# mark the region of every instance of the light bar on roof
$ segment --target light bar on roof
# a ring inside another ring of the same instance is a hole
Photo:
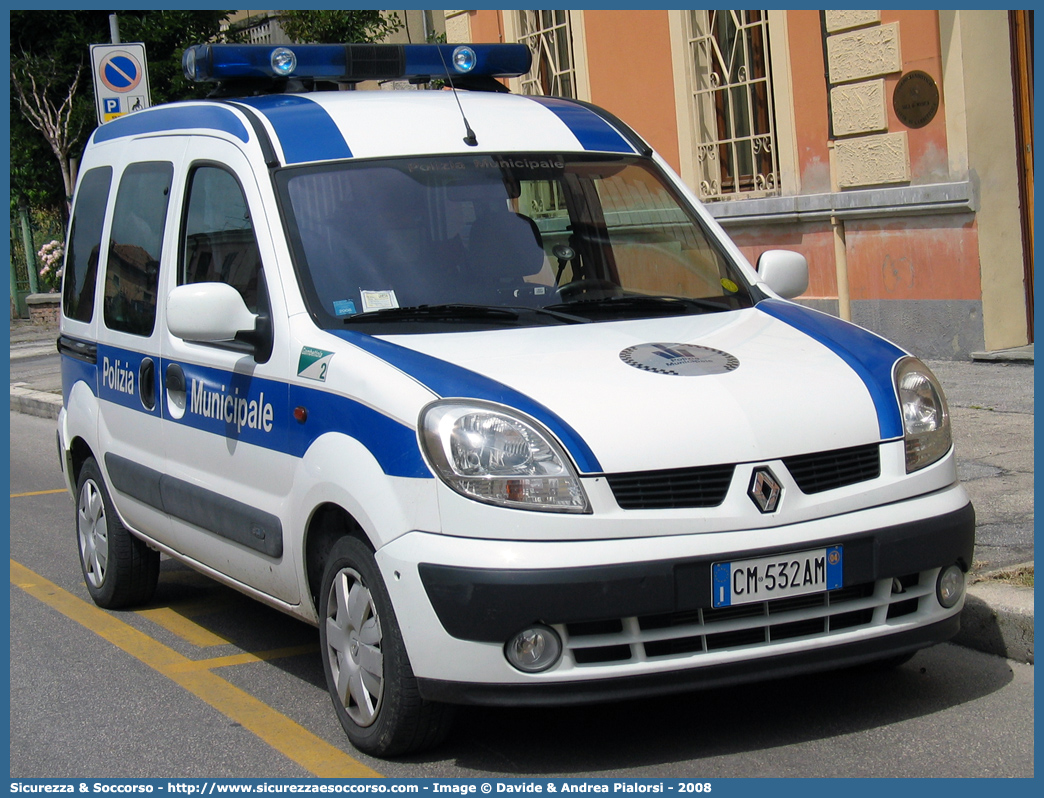
[[[373,80],[442,78],[448,76],[515,77],[527,73],[532,62],[529,48],[521,44],[417,45],[353,44],[262,45],[202,44],[184,50],[183,67],[187,79],[197,82],[217,82],[283,78],[309,79],[339,82]]]

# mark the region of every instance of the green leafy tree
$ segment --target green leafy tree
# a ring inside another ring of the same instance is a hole
[[[277,17],[283,30],[292,41],[299,43],[325,43],[376,42],[401,29],[402,23],[396,12],[385,16],[378,10],[283,10]]]
[[[10,11],[11,60],[11,204],[67,209],[67,200],[71,193],[69,159],[78,155],[97,123],[90,69],[90,44],[111,42],[109,12],[105,11]],[[182,50],[190,44],[222,39],[221,25],[230,11],[119,11],[120,40],[145,43],[149,61],[149,75],[153,104],[204,95],[208,89],[188,84],[181,72],[180,62]]]

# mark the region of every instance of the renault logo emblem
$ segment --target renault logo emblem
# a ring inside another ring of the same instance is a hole
[[[754,470],[748,491],[749,495],[762,513],[772,513],[777,509],[782,495],[782,487],[769,468],[765,467],[759,467]]]

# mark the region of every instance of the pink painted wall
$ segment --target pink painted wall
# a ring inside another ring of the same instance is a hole
[[[846,225],[850,291],[852,299],[935,299],[976,300],[981,298],[978,241],[974,218],[970,215],[919,217],[881,221],[848,221]]]
[[[798,252],[804,255],[809,265],[809,288],[802,298],[837,298],[837,288],[833,236],[829,225],[779,225],[734,229],[727,231],[751,264],[756,266],[761,253],[769,249],[786,249]]]

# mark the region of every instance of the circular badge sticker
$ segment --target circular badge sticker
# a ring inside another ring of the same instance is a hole
[[[723,374],[734,370],[739,367],[739,361],[735,356],[718,350],[696,345],[675,343],[649,343],[629,347],[620,352],[620,357],[626,364],[644,371],[675,376],[697,376]]]

